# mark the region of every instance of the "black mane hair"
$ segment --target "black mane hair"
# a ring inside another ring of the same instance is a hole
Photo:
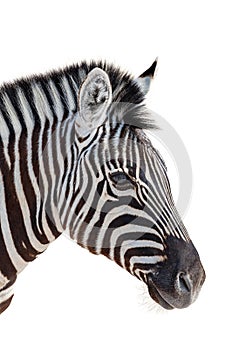
[[[13,95],[13,99],[16,104],[15,93],[17,88],[21,89],[25,93],[29,91],[33,83],[38,83],[45,86],[51,79],[59,91],[62,91],[61,81],[63,77],[67,78],[70,83],[71,79],[75,83],[76,87],[73,92],[75,94],[90,71],[96,67],[103,69],[108,75],[111,83],[113,95],[113,103],[111,107],[112,112],[118,113],[123,121],[130,126],[142,129],[153,129],[157,128],[154,118],[146,108],[144,104],[145,95],[137,82],[129,73],[123,71],[118,67],[105,61],[92,61],[88,63],[84,61],[79,64],[74,64],[63,68],[50,71],[42,74],[38,74],[15,80],[9,83],[3,83],[0,87],[0,111],[5,108],[2,102],[2,94],[6,94],[11,98]]]

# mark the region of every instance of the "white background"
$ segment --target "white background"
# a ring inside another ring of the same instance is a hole
[[[84,59],[103,58],[115,63],[137,76],[150,66],[155,57],[159,55],[159,70],[148,97],[148,106],[167,119],[176,129],[185,144],[192,162],[194,182],[192,200],[184,221],[201,256],[207,275],[206,282],[197,302],[187,309],[167,312],[149,311],[151,303],[146,301],[141,293],[141,284],[126,272],[102,256],[94,256],[63,237],[54,242],[45,253],[27,267],[19,277],[15,290],[15,296],[9,309],[0,316],[0,349],[93,349],[211,349],[215,348],[232,349],[232,218],[233,214],[232,195],[232,132],[233,105],[232,101],[233,69],[232,36],[233,29],[231,1],[120,1],[41,1],[1,1],[0,14],[1,51],[0,56],[0,82],[7,81],[26,74],[41,72]],[[177,183],[170,167],[170,178],[173,190],[177,191]]]

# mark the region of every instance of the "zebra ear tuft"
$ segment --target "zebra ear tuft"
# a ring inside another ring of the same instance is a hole
[[[151,66],[143,73],[136,79],[136,81],[145,95],[148,93],[150,87],[151,81],[154,77],[156,73],[156,70],[158,61],[158,57],[157,57]]]
[[[94,68],[87,76],[80,88],[79,92],[78,101],[78,106],[80,117],[86,128],[93,129],[103,124],[106,118],[106,112],[108,108],[112,101],[112,90],[110,81],[107,73],[99,68]]]

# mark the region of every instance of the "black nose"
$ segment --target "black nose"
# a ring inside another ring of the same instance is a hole
[[[179,294],[184,295],[191,294],[192,292],[193,287],[191,278],[189,274],[184,272],[179,272],[177,275],[176,282],[176,286],[179,293]]]

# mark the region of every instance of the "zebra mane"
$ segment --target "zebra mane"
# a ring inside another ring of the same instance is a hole
[[[66,78],[72,88],[73,97],[76,102],[76,111],[77,109],[77,97],[78,91],[82,83],[89,72],[96,67],[103,69],[108,75],[111,83],[113,96],[113,102],[110,111],[119,116],[119,120],[130,126],[141,129],[156,129],[157,127],[153,116],[147,109],[143,103],[145,98],[145,95],[136,81],[129,73],[123,71],[118,67],[105,61],[92,61],[88,63],[84,61],[79,64],[74,64],[60,69],[54,70],[41,74],[32,75],[24,78],[17,79],[9,83],[3,83],[0,87],[0,111],[5,108],[2,102],[3,95],[7,94],[9,98],[17,104],[17,98],[15,98],[17,90],[20,89],[26,94],[31,88],[32,84],[38,84],[46,86],[52,81],[61,95],[62,101],[65,105],[68,105],[67,97],[64,93],[63,79]]]

